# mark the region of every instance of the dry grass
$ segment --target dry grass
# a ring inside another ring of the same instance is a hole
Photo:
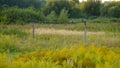
[[[72,30],[58,29],[60,30],[52,28],[51,29],[49,28],[37,28],[36,30],[35,28],[35,33],[38,34],[54,34],[67,35],[83,35],[84,33],[84,31],[80,31]],[[87,32],[87,35],[104,35],[106,33],[104,32]]]

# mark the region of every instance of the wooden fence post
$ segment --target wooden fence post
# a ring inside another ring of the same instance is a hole
[[[32,36],[34,40],[35,34],[35,30],[34,21],[32,24]]]
[[[84,41],[86,44],[87,38],[86,32],[87,32],[86,26],[86,22],[87,21],[83,20],[84,26]]]

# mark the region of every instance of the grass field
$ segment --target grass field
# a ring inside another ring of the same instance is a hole
[[[76,24],[35,24],[35,37],[33,40],[31,31],[32,27],[32,24],[22,25],[0,25],[0,68],[120,68],[120,23],[87,23],[87,39],[86,44],[84,41],[83,36],[83,23],[80,23]]]

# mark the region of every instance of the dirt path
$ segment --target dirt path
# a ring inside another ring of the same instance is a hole
[[[39,28],[35,29],[35,34],[54,34],[67,35],[83,35],[85,33],[82,31],[77,31],[73,30],[75,31],[69,30],[63,30],[65,29],[60,30],[52,28],[53,29],[45,28]],[[87,35],[101,35],[105,34],[105,32],[87,32]]]

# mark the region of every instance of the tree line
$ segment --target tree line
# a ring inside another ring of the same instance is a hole
[[[0,0],[0,23],[3,24],[19,24],[30,23],[32,21],[40,22],[41,21],[50,21],[44,23],[65,23],[69,22],[69,19],[73,19],[86,18],[90,18],[105,17],[109,17],[120,18],[120,2],[109,2],[101,3],[101,1],[99,0],[90,0],[83,2],[79,2],[79,0]]]

